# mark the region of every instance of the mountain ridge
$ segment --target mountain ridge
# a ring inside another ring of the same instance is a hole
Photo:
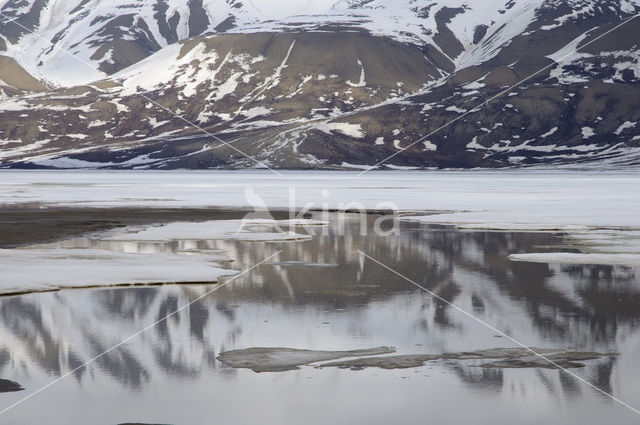
[[[181,6],[201,7],[200,20],[180,17],[182,36],[150,53],[129,65],[102,71],[99,78],[77,85],[43,84],[35,90],[5,92],[0,101],[3,119],[0,123],[0,159],[4,167],[157,168],[239,168],[266,165],[277,168],[315,168],[370,167],[391,156],[390,167],[441,168],[499,167],[544,164],[636,164],[640,145],[639,111],[640,46],[634,36],[640,29],[637,19],[597,41],[592,41],[640,11],[638,1],[491,1],[504,9],[470,7],[475,2],[457,2],[373,1],[317,2],[316,7],[330,6],[326,15],[287,16],[277,20],[263,20],[239,2],[224,1],[225,8],[241,10],[230,16],[224,7],[215,22],[204,11],[215,2],[173,3],[175,17]],[[478,105],[544,67],[551,69],[476,112]],[[560,65],[552,66],[555,60],[584,45],[585,49]],[[107,37],[92,52],[113,48],[113,37]],[[21,41],[17,37],[5,53],[15,52]],[[0,14],[11,3],[7,1],[0,3]]]

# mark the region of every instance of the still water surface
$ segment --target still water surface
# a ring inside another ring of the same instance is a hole
[[[236,262],[228,267],[249,267],[281,249],[278,259],[259,267],[0,416],[2,425],[113,425],[122,423],[179,424],[414,424],[639,424],[640,416],[561,371],[544,369],[486,369],[471,361],[439,360],[418,368],[393,370],[367,369],[359,371],[305,366],[293,371],[261,373],[228,367],[215,359],[222,351],[255,347],[283,347],[328,350],[346,350],[393,345],[399,354],[440,353],[515,346],[510,342],[356,252],[361,250],[528,346],[621,353],[617,357],[586,361],[586,367],[571,371],[635,407],[640,408],[640,270],[618,266],[572,266],[518,263],[506,259],[509,253],[541,251],[562,241],[558,235],[516,233],[464,232],[404,222],[399,236],[378,237],[354,217],[332,221],[327,233],[305,242],[257,243],[227,241],[189,242],[189,249],[224,249]],[[0,298],[0,377],[22,383],[26,391],[0,394],[0,410],[34,391],[213,288],[205,285],[75,290]],[[69,243],[131,251],[185,250],[185,243],[112,243],[78,240]]]

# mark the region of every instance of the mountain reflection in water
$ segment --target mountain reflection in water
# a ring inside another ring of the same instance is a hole
[[[47,413],[51,424],[114,424],[124,422],[209,423],[204,412],[210,405],[239,422],[252,419],[268,423],[293,423],[303,407],[292,405],[305,397],[305,411],[319,411],[308,423],[325,423],[330,416],[336,423],[388,423],[387,413],[403,409],[397,423],[423,417],[426,408],[443,423],[467,420],[467,412],[453,408],[462,399],[476,407],[474,423],[525,423],[529,409],[542,409],[535,418],[551,423],[590,422],[602,417],[616,418],[618,423],[633,422],[633,414],[570,376],[556,370],[511,370],[479,368],[473,361],[437,361],[415,369],[387,371],[372,369],[358,372],[304,367],[299,371],[260,374],[226,367],[215,359],[222,351],[252,347],[283,347],[328,350],[346,350],[382,346],[396,346],[398,354],[441,353],[514,346],[506,340],[380,266],[359,256],[358,249],[529,346],[621,353],[616,357],[586,362],[587,367],[574,371],[600,388],[631,403],[640,399],[640,390],[631,384],[638,375],[640,292],[638,270],[619,266],[564,266],[508,261],[507,254],[539,251],[560,241],[555,235],[539,233],[461,232],[446,228],[431,228],[404,222],[399,236],[379,237],[371,230],[362,235],[360,220],[352,216],[341,222],[335,217],[325,234],[303,242],[271,243],[212,241],[159,243],[103,242],[81,239],[58,243],[52,246],[82,246],[132,252],[223,250],[236,261],[227,266],[245,269],[282,249],[282,254],[175,315],[5,414],[13,424],[31,424]],[[65,291],[0,298],[0,377],[20,382],[26,391],[0,395],[0,409],[96,356],[127,337],[207,292],[211,285],[172,286]],[[239,407],[240,398],[259,395],[255,411],[253,415]],[[391,407],[378,399],[391,390],[406,397]],[[335,400],[345,386],[352,389],[351,400]],[[332,398],[335,413],[322,410],[323,397]],[[423,393],[432,395],[434,405],[420,401]],[[287,398],[281,409],[268,404]],[[365,400],[377,407],[366,410]],[[498,409],[512,413],[496,416]]]

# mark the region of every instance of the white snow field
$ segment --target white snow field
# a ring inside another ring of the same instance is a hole
[[[357,172],[314,171],[310,172],[282,171],[281,177],[267,170],[239,171],[174,171],[170,172],[128,171],[4,171],[0,172],[0,202],[4,208],[16,208],[26,204],[32,207],[246,207],[257,210],[295,207],[304,211],[311,209],[395,209],[418,214],[403,218],[424,223],[453,225],[465,230],[564,232],[567,244],[583,252],[568,256],[565,252],[525,255],[535,253],[514,253],[513,260],[556,263],[617,264],[636,266],[640,263],[640,174],[634,171],[558,171],[540,170],[458,171],[419,172],[415,171],[373,171],[359,176]],[[292,232],[264,233],[273,223],[248,220],[244,222],[175,223],[167,226],[111,232],[103,236],[115,240],[174,240],[235,238],[248,241],[305,239],[309,237]],[[301,220],[287,224],[320,224]],[[0,260],[4,265],[11,257]],[[291,219],[300,220],[300,213]]]
[[[17,171],[1,170],[0,175],[0,206],[38,203],[43,206],[92,207],[251,207],[287,208],[291,206],[317,208],[337,208],[357,204],[370,209],[396,207],[402,210],[419,211],[444,211],[448,213],[421,218],[425,222],[460,224],[505,230],[520,229],[536,230],[581,229],[588,227],[640,228],[640,174],[636,171],[555,171],[533,170],[467,171],[372,171],[359,176],[358,172],[338,171],[279,171],[280,176],[267,170],[212,171]]]

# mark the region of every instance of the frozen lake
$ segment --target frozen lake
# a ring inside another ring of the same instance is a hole
[[[517,170],[449,172],[404,172],[400,171],[384,172],[374,171],[361,175],[357,172],[306,171],[282,171],[280,176],[266,170],[157,172],[145,171],[0,171],[0,202],[3,206],[23,204],[105,207],[139,206],[160,207],[239,207],[254,206],[285,207],[336,208],[355,205],[370,208],[394,206],[404,210],[464,211],[463,215],[440,218],[457,222],[545,225],[631,226],[640,227],[640,174],[636,171],[604,172]]]
[[[250,210],[287,209],[298,219],[306,211],[353,210],[365,212],[378,209],[416,212],[418,216],[410,219],[433,224],[451,224],[467,230],[502,230],[563,231],[569,233],[575,245],[591,256],[562,257],[565,262],[640,265],[640,174],[636,171],[580,171],[526,170],[422,172],[410,171],[379,172],[282,171],[280,176],[268,170],[152,172],[120,171],[0,171],[0,201],[5,208],[187,208],[246,208]],[[520,257],[534,261],[557,261],[558,255],[552,253],[541,257]]]

